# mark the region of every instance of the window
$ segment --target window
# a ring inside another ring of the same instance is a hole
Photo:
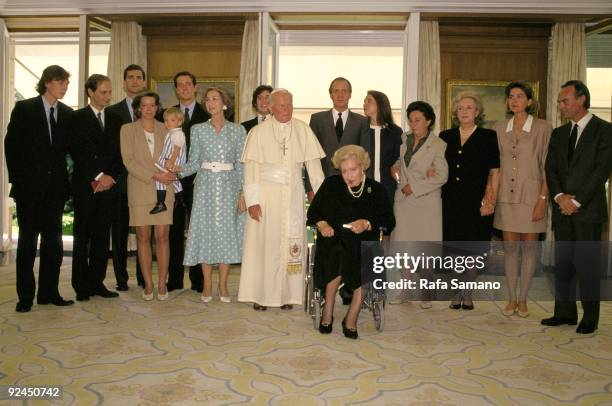
[[[349,108],[358,113],[363,114],[363,103],[367,90],[379,90],[389,97],[397,125],[401,122],[401,113],[403,81],[403,32],[376,34],[361,32],[310,32],[281,32],[281,44],[279,52],[279,86],[289,89],[294,95],[294,116],[308,122],[312,113],[331,108],[331,102],[328,91],[330,82],[336,77],[341,76],[350,80],[353,88]]]
[[[587,37],[587,85],[591,94],[591,106],[590,111],[604,120],[611,121],[612,111],[612,33],[607,34],[603,33],[591,35]]]

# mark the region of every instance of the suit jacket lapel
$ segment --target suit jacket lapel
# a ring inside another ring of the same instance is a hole
[[[424,144],[414,153],[413,154],[408,168],[414,167],[412,166],[417,164],[414,163],[419,159],[420,159],[420,156],[426,154],[429,150],[433,141],[432,137],[435,135],[431,134],[430,134]]]
[[[337,142],[337,137],[335,129],[335,121],[333,115],[333,111],[331,108],[328,115],[327,113],[327,124],[329,133],[331,138]]]

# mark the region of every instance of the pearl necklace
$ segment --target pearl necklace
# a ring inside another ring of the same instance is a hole
[[[361,185],[358,191],[354,192],[353,192],[351,188],[347,183],[347,188],[351,195],[355,198],[359,198],[362,194],[364,189],[365,183],[365,175],[363,175]]]

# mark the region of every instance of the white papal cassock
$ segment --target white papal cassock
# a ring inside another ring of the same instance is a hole
[[[242,158],[244,165],[244,191],[247,208],[258,203],[263,211],[259,223],[247,215],[245,224],[242,262],[238,301],[258,303],[263,306],[277,306],[302,303],[306,254],[306,231],[305,226],[304,189],[302,177],[302,166],[306,167],[312,187],[315,192],[324,180],[320,159],[326,155],[308,124],[296,119],[283,124],[272,118],[253,128],[248,135]]]

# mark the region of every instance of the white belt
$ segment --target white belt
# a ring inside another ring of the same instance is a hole
[[[212,171],[214,173],[222,171],[229,171],[234,170],[234,165],[233,163],[211,162],[205,162],[201,164],[201,168],[204,169]]]

